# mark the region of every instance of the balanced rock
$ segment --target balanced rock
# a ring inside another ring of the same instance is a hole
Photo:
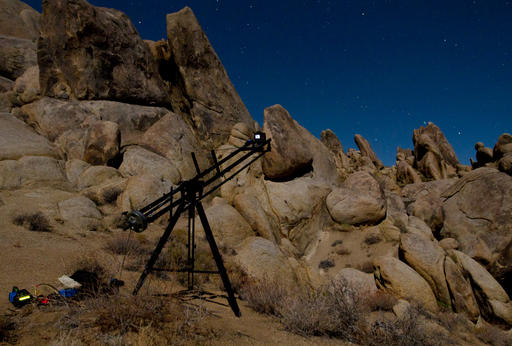
[[[414,154],[415,154],[416,165],[421,173],[426,177],[433,180],[444,179],[456,176],[456,168],[459,163],[454,151],[444,135],[439,128],[430,121],[426,127],[421,126],[420,128],[413,131]]]
[[[365,138],[358,134],[354,135],[354,140],[359,149],[360,152],[363,157],[367,157],[370,159],[377,169],[380,169],[384,167],[383,163],[378,158],[368,141]]]
[[[382,256],[376,258],[373,262],[375,269],[374,274],[377,286],[381,289],[385,289],[401,298],[419,303],[429,310],[435,312],[439,310],[435,297],[429,285],[419,274],[406,264],[393,257]]]
[[[512,243],[512,234],[510,230],[512,226],[512,177],[493,168],[487,167],[481,167],[467,174],[441,195],[444,199],[443,208],[445,218],[443,227],[440,236],[454,238],[460,243],[459,249],[466,254],[484,264],[493,275],[501,282],[505,282],[512,272],[512,255],[509,249]]]
[[[170,103],[165,87],[161,79],[148,46],[139,36],[135,28],[126,15],[114,9],[96,7],[83,0],[49,0],[43,2],[43,13],[41,19],[41,35],[38,41],[37,51],[42,95],[66,99],[105,99],[116,100],[128,103],[166,105]]]
[[[488,162],[489,163],[493,161],[493,151],[491,148],[485,147],[483,143],[482,142],[478,142],[475,144],[476,156],[477,161],[475,162],[471,159],[470,158],[472,169],[474,169],[485,166]]]
[[[221,62],[203,31],[194,14],[190,8],[186,7],[176,13],[167,15],[167,34],[169,50],[169,55],[172,60],[170,66],[174,66],[169,76],[163,76],[165,80],[171,81],[171,94],[176,95],[175,88],[183,88],[182,94],[190,101],[190,114],[200,133],[205,139],[212,139],[216,146],[225,142],[229,135],[232,126],[241,121],[252,127],[253,121],[249,113],[232,84]]]
[[[266,178],[273,180],[291,180],[299,176],[302,176],[311,172],[314,177],[329,183],[333,183],[337,182],[339,177],[333,155],[323,144],[304,128],[297,123],[281,105],[275,105],[264,109],[264,122],[263,129],[267,136],[272,139],[272,151],[265,154],[262,162],[263,172]]]
[[[332,218],[338,223],[355,225],[358,224],[375,224],[382,220],[386,215],[386,201],[378,183],[369,173],[361,171],[351,174],[345,181],[340,188],[335,189],[327,196],[326,203],[329,212]]]

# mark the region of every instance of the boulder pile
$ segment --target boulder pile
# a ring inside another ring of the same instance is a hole
[[[384,291],[437,313],[442,307],[461,314],[474,323],[480,319],[507,326],[512,325],[512,304],[508,292],[512,292],[512,135],[503,133],[492,150],[479,143],[472,167],[461,165],[441,129],[432,123],[413,131],[413,150],[398,148],[396,166],[385,167],[365,138],[358,134],[353,138],[358,148],[345,150],[333,130],[324,130],[319,140],[297,122],[280,104],[265,108],[262,127],[253,120],[230,81],[228,75],[190,8],[167,15],[167,40],[156,42],[142,40],[127,16],[116,10],[96,7],[83,0],[44,0],[42,15],[17,0],[1,0],[0,21],[0,218],[11,221],[20,214],[19,205],[28,211],[44,215],[54,232],[68,237],[109,230],[116,233],[120,213],[141,207],[196,174],[190,153],[195,152],[200,168],[211,165],[210,150],[216,149],[221,159],[243,144],[261,127],[272,141],[272,151],[233,178],[205,203],[211,225],[226,262],[239,266],[255,279],[271,276],[292,284],[319,286],[340,278],[366,288],[368,292]]]

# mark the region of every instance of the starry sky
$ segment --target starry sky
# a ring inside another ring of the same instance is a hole
[[[501,133],[512,132],[512,1],[488,0],[343,0],[337,1],[315,0],[152,0],[139,1],[118,0],[89,0],[94,5],[119,9],[128,15],[144,39],[158,40],[166,37],[165,15],[179,10],[185,6],[191,7],[224,65],[235,87],[255,120],[262,124],[264,108],[278,103],[284,106],[297,121],[318,138],[322,130],[329,128],[337,134],[345,149],[355,146],[352,136],[357,132],[367,138],[380,159],[387,165],[394,165],[397,146],[412,148],[412,130],[431,121],[440,127],[453,147],[461,163],[469,165],[469,158],[474,156],[474,144],[479,141],[492,148]],[[41,12],[41,0],[27,0],[28,4]]]

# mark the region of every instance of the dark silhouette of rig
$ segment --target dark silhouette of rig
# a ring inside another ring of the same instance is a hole
[[[240,318],[241,314],[227,273],[208,221],[201,201],[261,157],[267,152],[271,150],[270,141],[263,132],[255,132],[254,137],[222,159],[218,161],[214,151],[210,151],[214,164],[202,172],[193,152],[192,158],[197,174],[191,179],[183,182],[166,194],[138,210],[134,210],[126,214],[127,223],[126,227],[136,232],[142,232],[146,229],[147,225],[167,213],[170,215],[168,224],[145,267],[133,291],[133,295],[137,295],[145,280],[152,271],[162,271],[187,272],[188,291],[193,291],[195,273],[219,274],[227,294],[228,303],[236,316]],[[183,268],[166,269],[154,267],[159,255],[167,242],[179,218],[186,211],[188,211],[188,242],[187,265]],[[195,215],[196,211],[202,225],[214,259],[217,267],[218,271],[196,270],[194,266],[195,260]],[[225,175],[234,170],[229,177]]]

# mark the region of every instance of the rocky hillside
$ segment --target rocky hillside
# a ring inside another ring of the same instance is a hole
[[[145,205],[196,173],[190,154],[195,151],[201,168],[210,165],[209,150],[216,149],[220,156],[237,149],[260,127],[272,140],[272,151],[228,183],[208,203],[206,212],[227,263],[239,266],[252,278],[276,277],[291,284],[318,287],[341,277],[356,288],[364,280],[375,290],[384,291],[410,302],[419,303],[432,312],[447,308],[474,322],[487,321],[509,329],[512,323],[512,135],[503,133],[492,150],[477,142],[476,158],[471,167],[461,165],[441,130],[432,123],[413,131],[412,149],[397,148],[396,166],[384,167],[366,139],[357,134],[353,137],[358,149],[345,150],[332,130],[323,131],[319,140],[297,123],[281,105],[266,107],[262,126],[254,122],[233,86],[223,66],[190,8],[167,15],[167,40],[156,42],[142,40],[126,15],[113,9],[95,7],[83,0],[44,0],[42,15],[17,0],[0,0],[0,198],[0,219],[20,231],[32,225],[22,219],[34,214],[44,219],[53,236],[75,237],[117,232],[120,214]],[[6,281],[1,288],[9,289],[14,284]]]

